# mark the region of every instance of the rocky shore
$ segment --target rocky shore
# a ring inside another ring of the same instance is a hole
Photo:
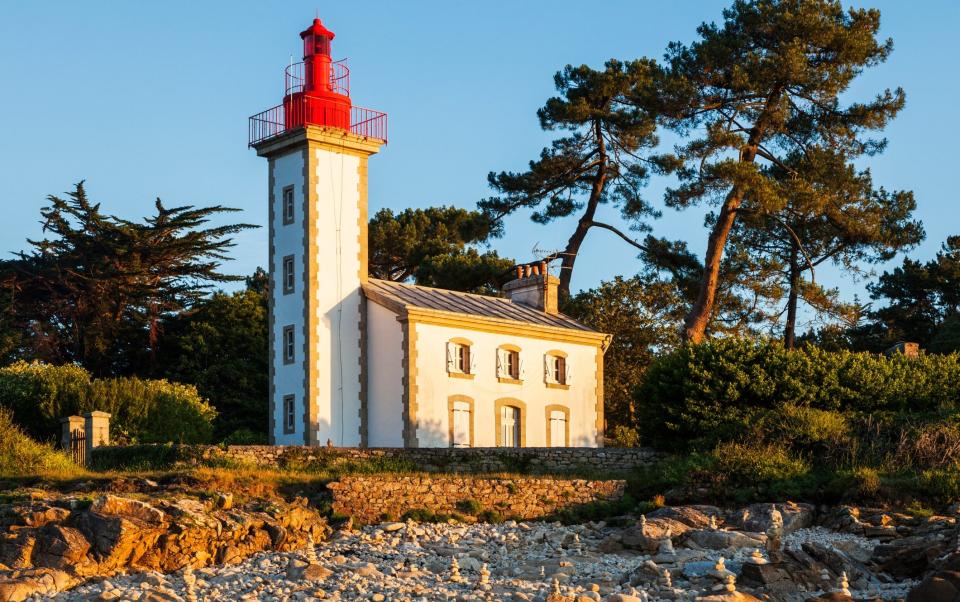
[[[256,501],[237,507],[231,494],[215,494],[203,500],[192,498],[155,499],[150,502],[107,494],[89,498],[73,496],[53,496],[48,492],[31,492],[26,499],[0,507],[0,602],[13,602],[65,591],[89,579],[136,571],[174,572],[188,565],[198,567],[235,564],[258,552],[302,549],[308,540],[321,541],[327,533],[326,521],[301,498],[292,503]]]
[[[658,600],[749,601],[753,600],[798,601],[900,600],[934,602],[959,599],[949,571],[960,568],[955,517],[919,517],[850,507],[829,510],[794,504],[768,504],[727,511],[705,505],[659,509],[638,521],[624,518],[569,526],[544,522],[488,524],[393,522],[353,529],[349,523],[333,533],[329,541],[288,550],[256,554],[238,563],[169,572],[151,571],[93,579],[55,598],[59,600],[136,600],[146,602],[185,600],[360,600],[389,601],[484,600],[565,602]]]

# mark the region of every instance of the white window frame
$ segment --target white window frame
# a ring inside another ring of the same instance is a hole
[[[296,417],[295,419],[296,410],[295,396],[291,394],[283,396],[283,430],[284,434],[291,434],[295,432]]]
[[[295,266],[295,260],[294,255],[288,255],[283,257],[282,262],[282,282],[283,294],[291,294],[295,292],[296,273]]]
[[[497,350],[497,377],[501,379],[514,380],[522,380],[524,375],[524,368],[520,350],[507,347],[499,347]],[[511,369],[511,358],[515,363],[515,371]]]
[[[296,342],[295,329],[293,325],[288,325],[283,328],[282,334],[283,356],[283,364],[293,364],[296,360]]]
[[[505,405],[500,408],[500,414],[498,428],[501,429],[501,446],[506,447],[517,448],[521,447],[522,412],[520,408],[512,405]],[[508,412],[513,422],[512,426],[507,424],[507,416]]]
[[[471,344],[465,341],[457,340],[447,341],[446,348],[446,354],[447,372],[453,374],[473,375],[475,372],[475,355],[473,352]]]
[[[551,410],[549,417],[550,439],[550,447],[566,447],[567,443],[566,439],[567,435],[567,429],[569,428],[567,414],[561,410]],[[559,424],[560,433],[555,433],[553,428]]]
[[[295,219],[295,207],[294,186],[283,187],[281,195],[281,202],[282,220],[284,225],[288,225],[294,223]]]
[[[452,409],[453,421],[452,429],[453,439],[451,442],[451,447],[460,448],[467,448],[472,447],[471,435],[473,416],[472,406],[469,402],[462,400],[454,400]],[[460,432],[457,428],[457,418],[466,419],[465,432]],[[458,441],[458,435],[464,435],[467,441]]]

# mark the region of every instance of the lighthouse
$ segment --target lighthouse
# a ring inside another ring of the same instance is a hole
[[[249,118],[249,145],[268,161],[270,307],[269,312],[269,346],[270,364],[269,431],[272,444],[359,446],[365,441],[364,427],[367,395],[365,305],[361,288],[367,280],[367,162],[386,142],[386,114],[352,105],[350,94],[350,72],[345,61],[334,61],[330,53],[334,34],[316,18],[300,35],[303,43],[303,61],[285,68],[282,103]]]

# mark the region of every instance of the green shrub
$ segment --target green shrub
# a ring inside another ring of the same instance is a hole
[[[713,453],[716,462],[714,469],[727,475],[728,481],[735,485],[792,480],[808,473],[811,467],[806,460],[795,457],[784,447],[773,444],[763,444],[755,445],[733,442],[720,444]]]
[[[403,521],[410,520],[423,523],[444,523],[453,520],[459,521],[463,518],[455,513],[439,513],[431,510],[420,508],[415,508],[407,511],[399,519]]]
[[[781,429],[796,428],[786,434],[800,440],[818,435],[819,428],[826,427],[827,438],[842,438],[848,426],[842,423],[855,415],[933,414],[957,411],[960,400],[960,354],[887,357],[870,353],[828,352],[814,347],[790,350],[777,343],[734,339],[720,339],[701,344],[684,346],[652,363],[636,393],[640,438],[652,445],[666,450],[711,449],[719,442],[733,440],[761,425],[771,415],[792,419],[792,424],[781,424]]]
[[[161,380],[146,380],[135,378],[92,379],[83,368],[71,365],[55,366],[37,363],[19,362],[0,369],[0,405],[12,410],[14,418],[33,437],[45,440],[58,437],[60,418],[96,410],[111,413],[111,438],[123,442],[207,442],[211,435],[215,410],[199,396],[195,387]]]
[[[960,466],[954,465],[949,467],[926,470],[919,474],[918,488],[924,499],[934,499],[947,503],[960,501]]]
[[[222,442],[225,445],[264,445],[268,444],[268,439],[266,433],[257,432],[247,428],[241,428],[234,431],[224,438]]]
[[[486,509],[475,515],[479,521],[492,524],[499,524],[505,522],[505,517],[501,511],[494,509]]]
[[[853,483],[852,488],[855,492],[858,499],[875,499],[880,492],[882,483],[880,474],[876,469],[867,467],[862,467],[853,471]]]
[[[471,516],[477,516],[482,511],[483,507],[481,503],[474,499],[465,499],[456,502],[455,506],[459,512]]]
[[[31,436],[43,440],[52,440],[59,434],[60,418],[85,411],[91,377],[83,368],[73,365],[54,366],[36,363],[18,362],[0,369],[0,405],[11,410],[15,421]]]
[[[640,435],[637,429],[632,428],[622,425],[615,425],[612,430],[609,437],[605,437],[604,441],[604,445],[608,447],[635,448],[641,445]]]
[[[66,454],[54,449],[51,445],[36,442],[27,436],[13,421],[12,412],[8,409],[0,406],[0,477],[47,476],[70,477],[83,473]]]

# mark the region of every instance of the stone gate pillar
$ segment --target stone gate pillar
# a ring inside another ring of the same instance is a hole
[[[84,414],[87,458],[92,457],[91,450],[96,447],[105,446],[110,445],[109,430],[109,421],[111,416],[109,413],[98,411],[94,411]]]
[[[71,450],[72,437],[75,430],[83,430],[85,427],[83,416],[67,416],[60,419],[61,425],[61,445],[66,450]]]

